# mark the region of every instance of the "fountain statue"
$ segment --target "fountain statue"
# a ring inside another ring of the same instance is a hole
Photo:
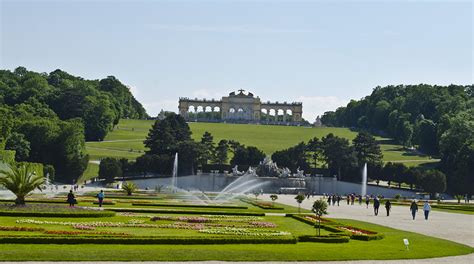
[[[265,158],[258,166],[256,170],[256,174],[259,176],[265,176],[276,177],[280,177],[281,173],[281,169],[278,168],[277,163],[273,162],[269,157],[265,157]]]
[[[302,178],[306,177],[304,175],[304,170],[300,170],[300,167],[298,167],[297,170],[297,172],[294,176],[298,178]]]
[[[285,167],[282,171],[279,177],[284,178],[288,178],[291,174],[291,170],[289,168]]]
[[[235,176],[239,176],[243,175],[243,172],[241,172],[238,170],[238,166],[236,164],[232,169],[232,175]]]

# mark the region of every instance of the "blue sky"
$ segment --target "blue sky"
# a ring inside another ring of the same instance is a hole
[[[177,111],[178,97],[195,97],[218,98],[240,88],[250,91],[264,100],[303,101],[305,119],[313,120],[317,115],[369,94],[376,85],[428,83],[433,84],[473,84],[473,3],[469,1],[255,1],[34,1],[12,1],[0,0],[1,17],[0,52],[0,68],[11,70],[21,65],[33,71],[50,72],[58,68],[93,80],[113,75],[129,86],[139,101],[143,103],[149,114],[156,115],[161,109]]]

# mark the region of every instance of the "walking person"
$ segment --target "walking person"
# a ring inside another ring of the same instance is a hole
[[[335,206],[336,200],[336,195],[333,195],[332,198],[332,205]]]
[[[391,202],[388,200],[386,200],[385,205],[386,210],[387,214],[388,217],[391,209]]]
[[[374,203],[373,205],[374,209],[374,213],[376,217],[378,214],[380,203],[379,199],[376,197],[375,199],[374,197]]]
[[[362,195],[358,195],[358,200],[360,206],[362,203]]]
[[[350,203],[350,197],[348,193],[346,196],[347,205],[351,204]]]
[[[102,207],[103,202],[105,195],[103,191],[104,190],[100,190],[100,191],[97,195],[99,207]]]
[[[365,197],[366,208],[368,209],[369,203],[370,203],[370,199],[368,195]]]
[[[341,198],[341,196],[339,195],[337,195],[337,206],[339,206]]]
[[[353,194],[351,194],[351,205],[354,205],[355,197],[355,195]]]
[[[73,190],[71,189],[67,196],[67,202],[68,202],[70,207],[74,207],[74,206],[76,202],[75,195],[74,197]]]
[[[410,206],[410,208],[412,215],[414,221],[415,219],[415,217],[418,210],[418,206],[415,200],[413,200]]]
[[[431,206],[428,201],[429,200],[426,200],[423,206],[424,216],[425,216],[425,220],[428,220],[428,217],[431,210]]]
[[[330,207],[331,203],[331,197],[329,194],[327,201],[327,202]]]

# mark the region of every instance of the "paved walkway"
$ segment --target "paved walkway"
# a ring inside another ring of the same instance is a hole
[[[357,202],[353,205],[347,205],[345,201],[341,201],[340,206],[329,206],[327,217],[353,219],[373,223],[398,229],[409,231],[453,241],[474,247],[474,215],[463,214],[435,211],[431,211],[428,221],[424,220],[422,208],[419,210],[415,220],[412,220],[411,214],[408,206],[393,206],[389,217],[386,216],[385,208],[383,204],[380,207],[378,216],[374,216],[372,204],[367,209],[364,203],[360,206]],[[289,205],[297,206],[295,199],[295,195],[279,195],[277,202]],[[313,202],[321,197],[314,197],[303,201],[301,207],[307,209],[311,209]],[[269,195],[264,195],[260,198],[270,201]]]

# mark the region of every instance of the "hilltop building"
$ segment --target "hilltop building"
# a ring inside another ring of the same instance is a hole
[[[179,113],[188,121],[217,122],[241,123],[272,124],[299,125],[302,121],[302,102],[296,102],[289,103],[285,102],[262,102],[260,98],[249,92],[245,93],[242,89],[237,92],[232,92],[218,100],[214,99],[192,99],[184,97],[179,98]]]

